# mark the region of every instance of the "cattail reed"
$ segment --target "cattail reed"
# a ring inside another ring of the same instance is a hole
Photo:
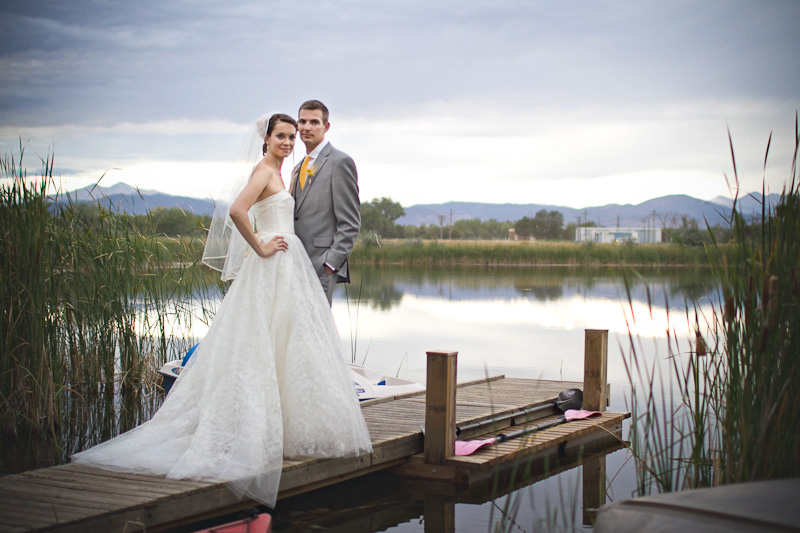
[[[659,375],[659,365],[650,366],[637,355],[636,343],[632,336],[630,352],[625,361],[633,391],[631,435],[633,453],[637,463],[639,493],[660,492],[740,482],[800,476],[800,292],[798,286],[800,272],[800,184],[797,171],[797,158],[800,136],[796,126],[795,154],[790,177],[774,210],[764,204],[760,220],[746,220],[734,206],[730,224],[734,243],[721,254],[712,236],[708,255],[720,287],[718,302],[713,304],[711,317],[686,308],[695,336],[695,348],[681,349],[674,335],[669,344],[670,378]]]
[[[201,242],[195,238],[165,245],[165,237],[143,233],[110,208],[102,196],[91,202],[77,202],[67,196],[47,193],[56,188],[52,175],[53,157],[43,158],[41,176],[30,180],[22,163],[23,149],[17,160],[6,154],[0,167],[0,337],[4,341],[0,355],[0,451],[5,472],[62,462],[69,454],[128,429],[147,418],[158,402],[156,368],[165,361],[183,354],[196,341],[190,336],[192,319],[206,318],[211,287],[196,264]]]

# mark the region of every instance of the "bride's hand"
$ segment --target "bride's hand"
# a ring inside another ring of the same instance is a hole
[[[280,251],[288,251],[288,244],[282,236],[276,236],[266,243],[259,242],[261,246],[255,251],[261,258],[267,258]]]

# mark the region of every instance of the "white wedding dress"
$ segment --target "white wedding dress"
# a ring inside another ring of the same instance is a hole
[[[245,495],[273,507],[277,496],[283,458],[312,457],[341,457],[371,453],[372,447],[327,299],[300,240],[293,234],[294,200],[288,192],[282,191],[256,203],[252,209],[260,239],[265,242],[280,233],[288,243],[288,250],[264,259],[250,252],[228,291],[209,330],[153,419],[130,431],[73,456],[72,461],[117,471],[165,475],[169,478],[226,482],[239,497]]]

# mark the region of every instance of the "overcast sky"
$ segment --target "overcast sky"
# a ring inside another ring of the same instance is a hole
[[[362,201],[388,196],[405,206],[452,201],[538,203],[576,207],[639,202],[671,193],[706,199],[730,194],[724,175],[733,176],[727,129],[731,132],[742,191],[761,190],[765,149],[770,132],[774,133],[766,173],[767,192],[780,192],[790,174],[796,111],[800,106],[800,0],[607,1],[403,0],[283,1],[178,1],[2,0],[0,11],[0,151],[17,155],[21,137],[30,174],[37,172],[38,157],[54,151],[56,172],[67,190],[98,181],[107,186],[122,181],[141,188],[199,197],[218,195],[250,122],[263,113],[278,111],[295,115],[300,102],[317,97],[331,108],[330,142],[353,156],[358,167]],[[283,174],[288,177],[292,161],[285,162]],[[305,152],[298,140],[296,159]]]

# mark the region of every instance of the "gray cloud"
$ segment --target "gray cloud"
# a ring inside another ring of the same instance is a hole
[[[443,130],[421,144],[426,149],[462,135],[507,137],[510,143],[547,142],[561,150],[593,139],[558,122],[580,126],[604,123],[600,131],[642,131],[641,123],[663,130],[652,137],[665,145],[649,146],[640,138],[640,151],[659,167],[721,170],[714,161],[725,158],[725,124],[730,120],[735,135],[762,148],[762,139],[782,116],[789,124],[798,105],[800,64],[794,56],[800,47],[800,3],[795,0],[617,1],[605,0],[588,2],[496,0],[492,2],[436,0],[254,1],[144,1],[121,3],[97,0],[31,1],[0,4],[0,124],[3,128],[0,150],[18,145],[16,130],[56,136],[36,139],[43,148],[54,142],[61,153],[103,161],[223,158],[233,143],[229,130],[174,133],[113,130],[121,123],[143,124],[177,120],[207,124],[217,119],[241,124],[266,111],[294,112],[301,101],[319,97],[331,107],[335,133],[340,116],[352,125],[399,119],[427,120]],[[620,146],[610,147],[602,173],[637,172],[644,164]],[[567,162],[541,171],[551,176],[585,176],[585,166]],[[103,126],[105,133],[70,132],[73,126]],[[718,123],[719,140],[708,141]],[[458,157],[456,144],[448,158]]]
[[[115,3],[94,1],[60,2],[53,1],[4,4],[2,69],[7,76],[3,89],[3,121],[59,122],[226,116],[243,119],[261,102],[293,107],[308,94],[323,93],[347,111],[400,107],[429,101],[475,97],[569,105],[570,100],[616,102],[743,96],[795,97],[800,68],[792,56],[800,43],[795,27],[800,18],[800,4],[794,1],[750,2],[489,2],[256,2],[230,6],[223,2],[157,2]]]

